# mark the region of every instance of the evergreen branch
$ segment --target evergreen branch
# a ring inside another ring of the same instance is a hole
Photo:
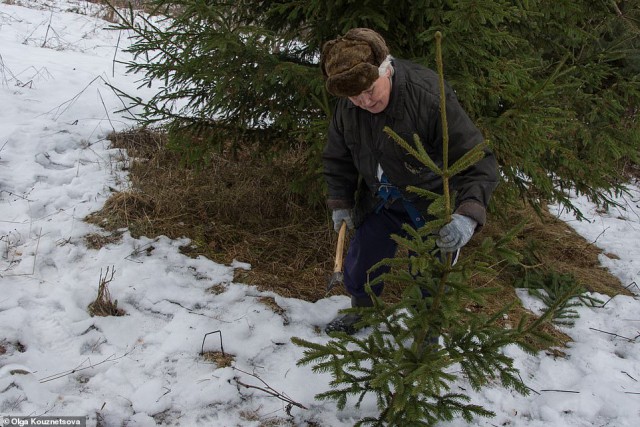
[[[432,200],[442,196],[437,193],[418,187],[414,186],[407,186],[406,189],[411,192],[415,193],[422,198],[430,199]]]
[[[485,155],[485,150],[487,146],[487,142],[484,142],[475,146],[470,150],[466,153],[451,166],[448,169],[449,176],[453,176],[458,174],[481,160]]]
[[[125,17],[118,9],[107,1],[107,5],[120,21],[118,24],[114,24],[108,27],[110,29],[120,31],[122,30],[131,31],[136,35],[132,38],[136,38],[150,42],[155,42],[155,36],[163,34],[163,31],[152,23],[148,18],[140,14],[134,15],[133,6],[129,3],[129,18]],[[154,43],[156,48],[166,55],[171,58],[174,63],[180,64],[182,63],[181,59],[168,51],[162,44]],[[145,25],[152,29],[151,30],[135,23],[135,17],[142,19]],[[131,48],[125,51],[132,52]]]
[[[416,146],[422,148],[422,152],[420,152],[413,147],[408,143],[394,131],[386,125],[383,131],[386,133],[397,143],[403,148],[411,155],[425,165],[425,166],[438,175],[442,175],[442,171],[436,164],[428,155],[424,149],[421,143],[417,143]]]

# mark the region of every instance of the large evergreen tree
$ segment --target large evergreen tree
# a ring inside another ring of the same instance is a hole
[[[317,151],[322,147],[333,100],[327,97],[316,61],[321,43],[355,26],[368,26],[382,33],[394,54],[433,67],[433,33],[442,31],[447,76],[467,111],[486,135],[501,165],[504,181],[494,199],[523,198],[536,205],[542,201],[560,201],[571,207],[566,192],[570,187],[600,203],[609,203],[609,190],[621,190],[620,162],[630,160],[637,162],[640,134],[637,116],[640,103],[640,62],[638,55],[640,0],[464,0],[372,1],[312,0],[305,2],[286,0],[229,2],[216,0],[149,0],[159,18],[145,18],[130,9],[115,28],[128,30],[134,43],[129,50],[138,56],[127,64],[132,71],[143,73],[142,85],[155,81],[165,82],[150,103],[146,103],[142,123],[170,122],[174,137],[186,129],[211,135],[211,125],[230,127],[243,135],[260,128],[256,140],[286,148],[289,143],[309,145],[310,161],[317,166]]]

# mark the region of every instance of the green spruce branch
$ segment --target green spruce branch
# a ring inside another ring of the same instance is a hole
[[[545,305],[544,314],[551,316],[551,321],[557,325],[566,326],[573,326],[579,315],[576,308],[581,306],[594,307],[603,305],[603,301],[588,295],[585,288],[576,279],[573,275],[567,274],[562,274],[554,271],[546,273],[536,270],[526,273],[525,277],[518,282],[518,286],[528,288],[529,294],[540,300]]]

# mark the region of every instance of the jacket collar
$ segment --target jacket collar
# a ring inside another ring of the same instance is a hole
[[[394,68],[394,73],[392,77],[392,86],[390,98],[388,106],[384,111],[385,114],[396,119],[403,119],[404,113],[404,109],[403,107],[406,96],[406,71],[402,64],[399,64],[397,60],[393,59],[392,64]]]

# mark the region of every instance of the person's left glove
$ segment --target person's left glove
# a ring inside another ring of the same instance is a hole
[[[439,237],[436,241],[436,243],[441,250],[445,252],[453,252],[466,245],[473,235],[477,225],[477,221],[469,217],[459,214],[453,214],[451,221],[440,229],[439,233]]]

